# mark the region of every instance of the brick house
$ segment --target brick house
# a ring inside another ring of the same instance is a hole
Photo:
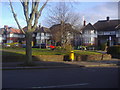
[[[88,46],[89,45],[97,45],[97,31],[94,26],[90,23],[89,22],[86,26],[85,23],[82,29],[81,28],[82,34],[82,45]]]
[[[25,35],[23,34],[21,30],[10,27],[9,28],[6,24],[4,27],[5,28],[0,28],[0,43],[7,43],[20,42],[24,41],[24,39]]]
[[[119,28],[120,27],[118,27],[120,23],[120,20],[110,20],[109,16],[108,18],[107,16],[106,20],[102,20],[95,23],[94,26],[95,27],[97,31],[98,41],[98,45],[100,45],[109,41],[110,43],[109,44],[110,46],[120,44]]]
[[[38,28],[33,32],[33,40],[35,46],[37,43],[37,45],[42,44],[50,44],[51,42],[51,33],[49,28],[38,26],[40,27],[36,27]]]
[[[73,26],[68,23],[66,23],[62,26],[61,24],[56,24],[50,27],[51,35],[52,33],[52,41],[53,41],[57,44],[55,45],[59,45],[61,42],[61,44],[65,42],[66,42],[73,45],[74,46],[79,46],[81,43],[81,32],[77,30],[76,30],[72,27]],[[63,32],[62,30],[63,28]],[[61,39],[62,38],[64,39]]]
[[[109,16],[108,18],[107,16],[106,20],[102,20],[98,21],[93,25],[90,23],[82,27],[84,28],[81,29],[82,33],[82,39],[83,37],[82,44],[85,45],[97,45],[95,46],[99,45],[99,46],[108,42],[109,42],[109,46],[116,45],[120,44],[120,20],[116,19],[118,20],[110,20]]]

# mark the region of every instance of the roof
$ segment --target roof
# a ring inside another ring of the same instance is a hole
[[[18,34],[22,34],[22,31],[19,29],[10,28],[9,30],[11,35],[13,33]]]
[[[120,23],[118,26],[116,26],[117,31],[119,28],[120,30]]]
[[[0,28],[0,34],[3,34],[4,32],[4,28]]]
[[[72,25],[68,24],[70,23],[65,23],[64,28],[67,32],[68,31],[76,33],[80,33],[80,31],[73,29]],[[56,24],[52,26],[51,25],[50,29],[52,32],[55,31],[59,31],[61,28],[61,24]]]
[[[37,30],[36,28],[35,32],[39,32],[50,33],[50,29],[45,27],[41,27],[40,30],[37,26]]]
[[[96,28],[90,23],[89,23],[80,30],[96,30]]]
[[[20,29],[16,29],[11,27],[8,27],[7,30],[7,34],[14,34],[12,33],[17,34],[23,34],[21,30]],[[5,33],[5,29],[4,28],[0,28],[0,34],[4,34]]]
[[[120,23],[120,20],[104,20],[96,22],[93,26],[99,31],[99,30],[104,31],[111,31],[116,29],[116,25],[117,27]]]

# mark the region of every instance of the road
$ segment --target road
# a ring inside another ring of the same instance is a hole
[[[2,75],[3,75],[2,84],[2,88],[11,88],[30,89],[49,88],[118,88],[119,81],[119,75],[118,68],[114,68],[110,67],[105,68],[101,67],[97,68],[97,67],[92,68],[87,68],[83,67],[85,68],[70,68],[52,69],[38,69],[20,70],[3,70]]]

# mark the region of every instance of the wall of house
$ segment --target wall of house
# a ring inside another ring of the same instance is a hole
[[[41,32],[37,33],[36,40],[36,44],[47,43],[50,38],[51,34],[50,36],[50,33],[42,33],[44,32],[40,33]]]
[[[117,37],[115,37],[119,35],[117,33],[114,29],[113,31],[98,31],[98,45],[101,45],[109,41],[111,43],[108,45],[113,46],[111,45],[116,45],[117,43]]]
[[[2,44],[2,35],[0,35],[0,44]]]
[[[94,30],[84,30],[84,33],[82,34],[83,40],[83,45],[96,45],[97,32]]]
[[[120,46],[120,29],[116,31],[116,32],[117,44],[119,44]]]

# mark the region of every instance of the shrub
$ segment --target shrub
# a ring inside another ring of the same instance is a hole
[[[107,43],[103,43],[100,47],[100,49],[104,51],[105,49],[106,51]]]
[[[119,54],[120,56],[120,45],[113,45],[115,46],[108,47],[107,52],[107,53],[112,55],[114,57],[120,58]]]
[[[78,49],[81,50],[87,50],[87,47],[86,49],[87,46],[78,46]]]
[[[97,47],[93,45],[90,45],[86,47],[88,51],[89,50],[93,50],[97,49]]]

